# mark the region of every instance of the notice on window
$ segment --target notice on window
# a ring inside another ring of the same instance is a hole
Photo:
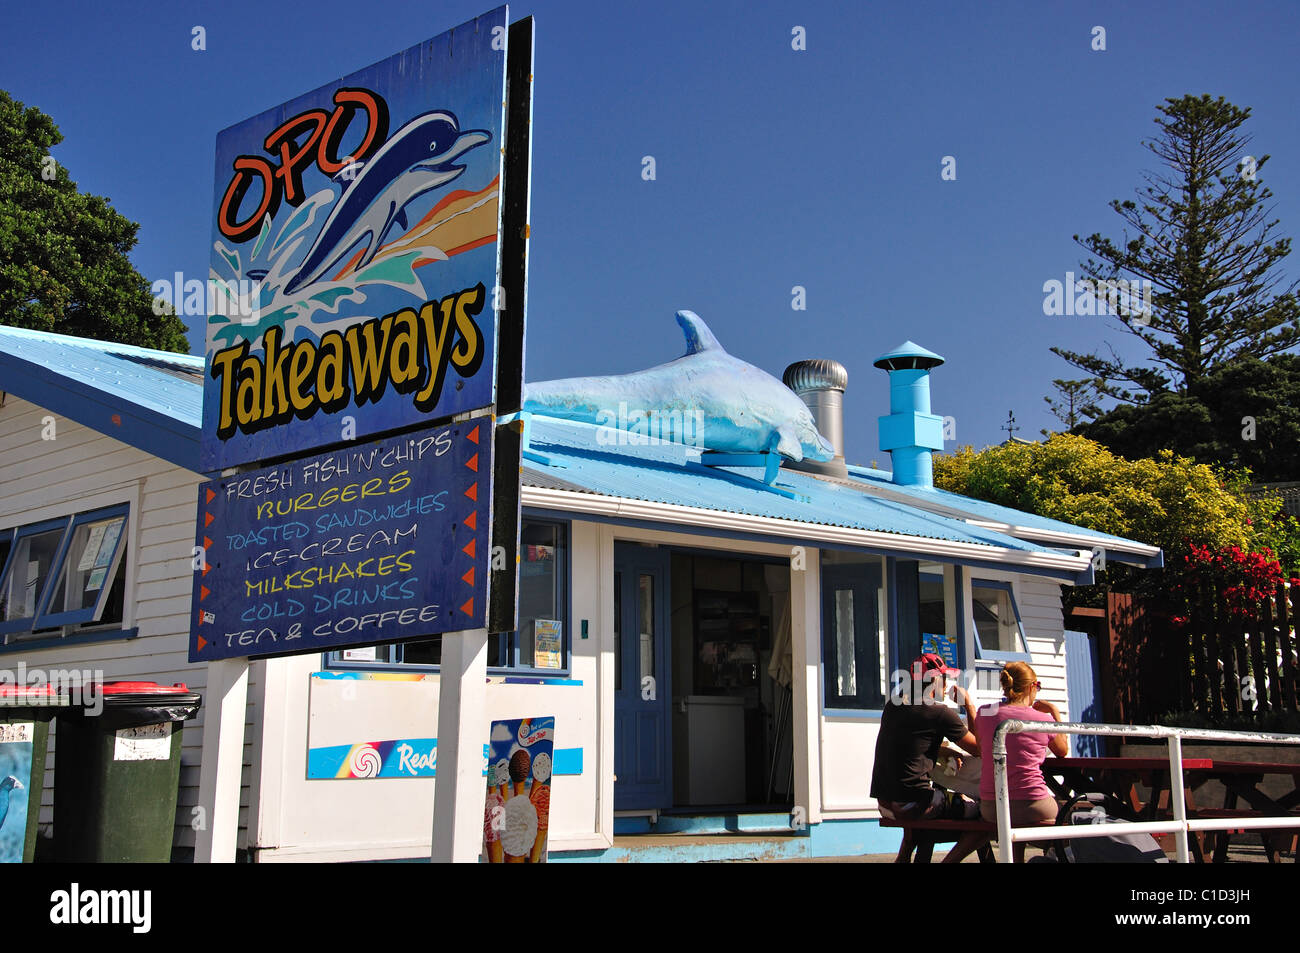
[[[103,585],[107,570],[104,566],[90,571],[84,590],[86,592],[98,591]]]
[[[534,621],[534,631],[535,643],[534,650],[535,666],[540,669],[562,669],[562,656],[561,641],[562,637],[561,622],[557,620],[539,620]]]
[[[92,565],[96,568],[104,568],[110,564],[124,525],[124,520],[120,519],[107,525],[99,546],[97,555]]]
[[[107,522],[91,525],[89,534],[77,565],[77,571],[86,572],[92,569],[96,564],[96,560],[108,526]]]
[[[369,646],[367,647],[344,649],[342,652],[342,661],[348,661],[372,662],[376,661],[376,646]]]
[[[172,723],[164,723],[128,728],[124,728],[116,730],[113,761],[123,761],[169,760],[171,754]]]
[[[922,652],[936,654],[940,656],[948,666],[955,668],[959,667],[958,660],[957,637],[943,634],[922,633]]]

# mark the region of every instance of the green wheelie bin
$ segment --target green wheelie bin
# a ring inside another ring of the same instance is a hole
[[[183,684],[163,686],[153,682],[114,682],[103,685],[103,709],[96,715],[83,708],[70,709],[59,721],[55,749],[55,790],[54,839],[56,859],[63,862],[170,862],[180,775],[183,722],[194,717],[202,699]]]
[[[44,783],[49,726],[59,706],[68,704],[67,697],[56,692],[52,686],[0,685],[0,862],[32,862],[36,844],[41,795]]]

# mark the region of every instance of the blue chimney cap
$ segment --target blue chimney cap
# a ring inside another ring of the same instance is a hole
[[[873,361],[873,366],[889,371],[905,369],[929,369],[945,362],[944,358],[920,346],[909,340]]]

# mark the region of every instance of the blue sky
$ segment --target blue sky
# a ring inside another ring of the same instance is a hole
[[[1251,109],[1252,154],[1273,156],[1260,177],[1272,189],[1283,236],[1300,227],[1300,130],[1293,48],[1300,20],[1295,3],[615,3],[512,3],[510,17],[536,16],[533,196],[527,379],[624,372],[679,357],[684,347],[672,314],[682,307],[699,312],[729,351],[777,375],[797,358],[834,357],[847,366],[846,450],[855,463],[888,458],[877,449],[876,416],[887,412],[887,379],[870,361],[908,337],[949,359],[932,377],[934,411],[956,417],[958,443],[997,443],[1009,409],[1030,437],[1053,422],[1043,401],[1053,378],[1082,376],[1048,351],[1052,344],[1086,352],[1109,344],[1137,357],[1112,319],[1044,316],[1042,283],[1079,269],[1074,234],[1121,234],[1109,200],[1130,197],[1154,159],[1141,145],[1164,98],[1207,92]],[[142,228],[132,261],[148,279],[206,275],[217,131],[482,13],[489,0],[430,3],[366,0],[177,2],[144,6],[56,1],[6,6],[0,31],[0,88],[53,116],[66,139],[53,153],[82,189],[103,195]],[[956,158],[956,181],[940,180],[943,156]],[[206,51],[190,48],[195,24],[206,29]],[[793,287],[806,288],[806,311],[791,309]],[[1096,25],[1106,28],[1106,51],[1090,49]],[[795,26],[806,29],[806,51],[790,48]],[[643,156],[655,157],[656,179],[642,179]]]

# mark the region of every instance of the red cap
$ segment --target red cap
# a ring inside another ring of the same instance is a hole
[[[932,670],[937,671],[946,676],[960,674],[960,670],[949,667],[941,656],[935,653],[924,653],[914,663],[914,667],[918,665],[921,675]]]

